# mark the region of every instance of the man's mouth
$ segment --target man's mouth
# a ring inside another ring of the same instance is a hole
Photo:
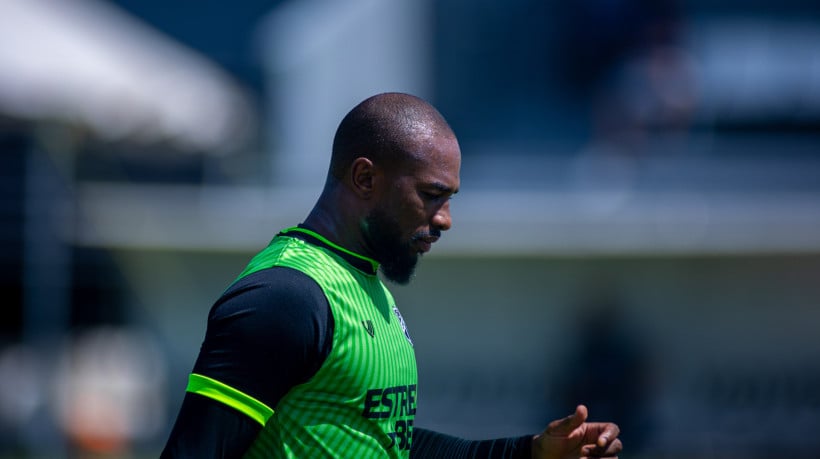
[[[425,253],[430,251],[432,244],[436,242],[440,237],[433,235],[422,235],[414,238],[414,242],[420,253]]]
[[[419,253],[424,253],[429,252],[430,249],[432,244],[423,240],[417,240],[416,243]]]

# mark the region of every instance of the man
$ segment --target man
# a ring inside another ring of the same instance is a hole
[[[211,309],[206,336],[191,376],[179,415],[162,456],[167,458],[382,457],[528,457],[549,458],[614,457],[622,449],[616,424],[586,422],[587,409],[580,405],[574,414],[552,423],[540,435],[481,441],[469,441],[415,427],[417,374],[412,342],[392,297],[377,275],[379,268],[387,279],[402,284],[409,282],[418,259],[451,225],[449,200],[459,189],[460,151],[456,137],[440,113],[425,101],[407,94],[385,93],[367,99],[347,113],[335,134],[329,171],[324,190],[303,224],[280,233],[249,264]]]

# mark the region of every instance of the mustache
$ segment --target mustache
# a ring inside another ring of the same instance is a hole
[[[433,230],[419,232],[414,234],[411,239],[413,242],[427,238],[433,237],[440,238],[442,233],[441,230],[435,229],[431,229]]]

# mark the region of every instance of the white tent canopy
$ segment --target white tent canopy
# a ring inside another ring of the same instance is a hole
[[[109,4],[96,0],[0,0],[0,113],[27,119],[58,119],[87,126],[98,136],[107,140],[133,140],[146,143],[171,142],[181,149],[224,153],[241,143],[247,135],[251,114],[243,94],[224,72],[202,57],[167,38]]]

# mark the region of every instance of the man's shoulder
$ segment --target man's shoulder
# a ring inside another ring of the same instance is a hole
[[[275,266],[251,273],[239,279],[226,289],[211,309],[209,320],[217,319],[238,314],[255,316],[260,319],[274,319],[284,314],[291,315],[295,314],[312,316],[318,313],[323,315],[328,306],[326,296],[317,282],[305,273],[293,268],[279,266]]]
[[[223,295],[230,294],[236,294],[261,288],[268,289],[275,291],[286,291],[294,289],[308,289],[319,286],[316,281],[303,271],[289,266],[275,265],[258,270],[239,278],[230,286],[225,291]]]
[[[239,275],[237,281],[262,271],[277,267],[289,267],[305,273],[311,273],[322,272],[335,264],[335,261],[326,250],[327,248],[309,239],[308,235],[297,232],[291,234],[292,229],[283,232],[274,237],[268,246],[257,253]],[[279,276],[277,272],[265,274]]]

